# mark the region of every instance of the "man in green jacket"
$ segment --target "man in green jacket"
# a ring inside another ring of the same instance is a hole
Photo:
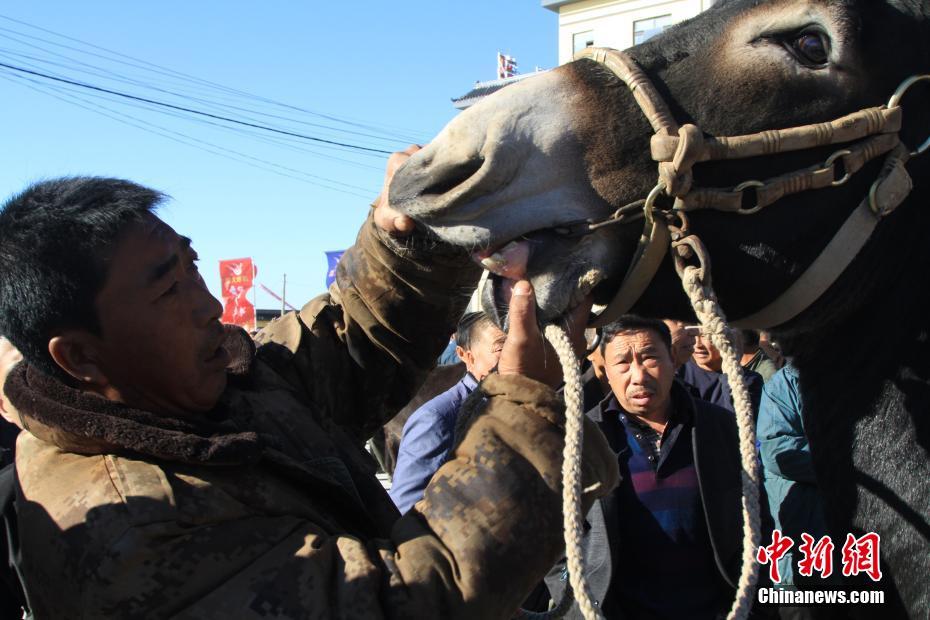
[[[442,348],[461,310],[461,287],[474,284],[476,273],[467,258],[415,232],[412,222],[379,202],[340,264],[337,283],[325,294],[266,328],[255,345],[241,330],[223,329],[218,320],[222,310],[200,278],[191,242],[153,215],[162,195],[125,180],[75,177],[38,183],[9,201],[0,212],[0,328],[25,358],[9,371],[3,390],[24,427],[16,447],[20,538],[27,589],[37,618],[145,617],[236,618],[507,618],[561,554],[560,476],[563,406],[553,387],[559,380],[544,363],[530,286],[519,282],[511,305],[512,329],[498,370],[478,387],[488,404],[473,408],[470,426],[415,508],[401,519],[377,481],[363,442],[410,397]],[[585,507],[616,484],[617,463],[598,430],[586,427],[584,471]],[[572,318],[579,328],[587,311],[582,307]],[[392,157],[388,175],[404,158]]]

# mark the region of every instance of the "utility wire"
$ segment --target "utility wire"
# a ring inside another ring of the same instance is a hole
[[[379,128],[371,125],[322,113],[233,88],[137,58],[20,20],[4,15],[0,15],[1,19],[30,28],[104,52],[110,56],[99,54],[25,33],[5,29],[1,29],[23,36],[84,54],[158,74],[173,79],[180,79],[248,99],[330,120],[339,123],[371,130],[383,133]],[[422,136],[415,137],[410,130],[393,127],[391,131],[398,131],[408,134],[401,139],[414,142],[423,142]]]
[[[55,76],[45,73],[6,63],[0,63],[0,68],[6,69],[84,88],[154,105],[224,121],[238,125],[244,126],[321,143],[340,146],[361,151],[390,155],[392,151],[367,147],[325,139],[239,120],[186,107],[134,95],[86,83]]]
[[[228,125],[210,120],[158,107],[153,107],[145,103],[128,100],[113,98],[105,94],[87,90],[87,95],[93,97],[147,111],[154,112],[183,120],[189,122],[202,124],[214,127],[269,144],[274,144],[293,151],[309,153],[330,160],[340,161],[354,166],[376,170],[381,170],[381,166],[374,166],[356,161],[338,157],[330,153],[325,153],[307,148],[300,141],[288,142],[295,139],[285,136],[274,136],[258,132],[249,128]],[[373,153],[349,151],[355,155],[375,157],[381,159],[381,155]],[[21,62],[27,67],[38,69],[34,64],[27,62]],[[326,144],[321,144],[321,148],[342,149]],[[0,48],[0,58],[5,57],[4,50]],[[62,85],[61,88],[72,88],[68,85]],[[54,74],[56,78],[62,76]]]
[[[203,98],[162,88],[115,72],[108,69],[77,60],[8,35],[0,34],[0,36],[19,44],[36,49],[46,54],[69,61],[70,65],[7,48],[0,48],[0,52],[19,58],[19,64],[38,70],[42,69],[21,60],[26,59],[49,66],[91,75],[100,78],[151,90],[180,99],[234,111],[257,115],[298,124],[346,134],[395,143],[403,138],[383,136],[349,129],[341,129],[327,125],[288,117]],[[243,116],[246,120],[257,123],[263,122],[253,117]],[[60,78],[66,78],[67,76],[49,71],[50,74]],[[0,31],[7,30],[0,27]]]
[[[22,84],[28,88],[119,122],[173,141],[248,165],[252,167],[334,191],[351,195],[364,199],[370,199],[375,192],[363,194],[350,190],[354,189],[368,193],[368,189],[321,177],[210,143],[131,116],[83,99],[72,94],[63,92],[58,88],[23,76],[9,75],[5,78],[12,81],[25,80],[34,85]],[[343,186],[350,189],[335,187],[319,182],[315,182],[309,179],[314,179]],[[59,95],[45,91],[46,87],[55,89]],[[265,165],[257,165],[251,162],[258,162]],[[76,101],[82,101],[89,105],[84,105]]]

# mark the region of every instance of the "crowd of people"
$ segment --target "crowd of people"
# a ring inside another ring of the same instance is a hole
[[[328,293],[276,321],[254,336],[219,324],[222,309],[199,277],[192,243],[156,216],[160,193],[117,179],[71,178],[40,182],[14,197],[0,211],[0,408],[7,493],[1,495],[12,567],[4,572],[8,614],[28,606],[35,617],[308,617],[395,617],[502,618],[550,608],[567,595],[567,569],[562,554],[560,485],[564,414],[561,369],[539,332],[530,282],[514,283],[506,333],[481,311],[463,315],[454,334],[454,353],[463,366],[456,383],[413,411],[402,427],[389,495],[378,482],[364,442],[408,402],[433,367],[464,304],[458,290],[476,280],[477,268],[466,255],[419,250],[413,227],[382,198],[340,264],[337,281]],[[741,466],[731,394],[718,351],[696,325],[626,315],[583,340],[591,299],[566,318],[576,351],[585,361],[584,538],[587,578],[597,605],[608,618],[716,618],[730,608],[741,563]],[[823,532],[802,422],[796,376],[759,333],[737,334],[757,421],[770,520],[784,531]],[[795,574],[786,566],[782,585],[795,586]],[[406,157],[392,157],[387,177]]]
[[[583,376],[586,416],[599,426],[620,464],[621,484],[589,510],[584,545],[588,580],[597,604],[608,618],[716,618],[732,600],[739,575],[741,544],[741,466],[733,402],[720,351],[698,326],[671,319],[658,320],[626,315],[592,334]],[[819,539],[826,531],[802,421],[796,372],[766,334],[745,329],[731,331],[753,406],[764,479],[764,534],[778,530],[798,541],[802,532]],[[505,334],[482,312],[466,313],[439,364],[464,363],[462,380],[414,410],[404,425],[390,495],[403,513],[419,500],[431,477],[448,456],[455,439],[456,415],[483,377],[495,368]],[[541,611],[556,605],[565,593],[568,575],[564,557],[524,603],[527,610]],[[778,560],[781,587],[790,589],[806,583],[792,568],[797,556],[787,553]],[[782,609],[782,617],[806,618],[805,609]],[[566,617],[582,618],[576,603]]]

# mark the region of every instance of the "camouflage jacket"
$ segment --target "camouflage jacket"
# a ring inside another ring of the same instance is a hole
[[[183,419],[169,418],[77,392],[20,363],[10,374],[4,388],[27,426],[16,448],[21,505],[19,520],[26,581],[37,618],[507,618],[561,554],[560,468],[562,404],[552,389],[525,378],[491,376],[480,386],[489,403],[476,411],[451,460],[439,471],[416,508],[401,518],[375,478],[362,441],[407,400],[451,332],[460,287],[475,274],[456,261],[421,263],[415,254],[389,248],[369,222],[343,260],[332,292],[274,323],[260,336],[257,351],[246,337],[228,339],[235,360],[226,392],[213,413]],[[595,426],[587,426],[584,471],[587,506],[616,483],[617,461]]]

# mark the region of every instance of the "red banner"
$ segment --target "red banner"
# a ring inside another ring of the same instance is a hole
[[[256,314],[254,305],[250,302],[247,296],[252,287],[256,269],[253,265],[251,258],[220,260],[220,274],[224,311],[221,321],[224,323],[237,325],[249,330],[255,329],[256,323]]]

